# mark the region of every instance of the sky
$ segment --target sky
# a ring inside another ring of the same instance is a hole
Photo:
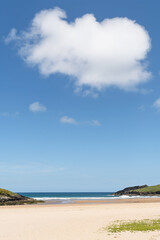
[[[160,154],[160,53],[159,15],[160,1],[138,0],[131,1],[125,0],[92,0],[86,1],[66,0],[34,0],[30,1],[14,0],[1,0],[0,5],[0,159],[0,187],[19,192],[48,191],[62,192],[95,191],[114,191],[128,186],[146,184],[150,185],[159,184]]]

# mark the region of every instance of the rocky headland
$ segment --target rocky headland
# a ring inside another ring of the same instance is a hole
[[[143,186],[138,186],[128,187],[122,190],[116,192],[112,195],[119,196],[125,195],[134,196],[155,196],[160,195],[160,185],[149,186],[147,185],[141,185]]]
[[[7,205],[16,205],[31,204],[35,204],[39,202],[40,201],[34,200],[36,199],[29,198],[13,192],[3,189],[0,188],[0,206]]]

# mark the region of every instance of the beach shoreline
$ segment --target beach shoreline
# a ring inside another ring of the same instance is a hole
[[[55,199],[50,200],[46,200],[43,202],[41,202],[33,204],[15,205],[8,205],[0,206],[0,208],[5,208],[9,207],[13,208],[33,207],[45,207],[49,206],[53,207],[70,206],[74,206],[79,205],[77,206],[94,205],[105,205],[126,204],[136,204],[155,203],[160,203],[160,198],[158,197],[153,198],[155,197],[149,198],[151,197],[148,197],[144,198],[138,198],[114,199],[79,199],[65,200]]]
[[[53,200],[55,199],[49,200],[45,200],[44,203],[40,203],[37,205],[67,205],[88,204],[88,205],[93,204],[115,204],[132,203],[160,203],[160,199],[159,197],[151,198],[147,197],[145,198],[141,198],[123,199],[90,199],[79,199],[63,200]]]

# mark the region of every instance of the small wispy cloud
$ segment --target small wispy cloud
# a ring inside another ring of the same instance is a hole
[[[144,89],[140,89],[140,93],[144,94],[142,95],[147,95],[153,93],[153,89],[148,89],[142,88]]]
[[[64,168],[62,167],[50,165],[40,164],[14,164],[14,165],[2,163],[0,165],[1,173],[5,173],[20,174],[34,174],[32,173],[41,174],[50,174],[64,171]]]
[[[60,118],[60,122],[66,124],[74,124],[75,125],[79,123],[73,118],[71,118],[67,116],[64,116]]]
[[[15,117],[19,115],[19,112],[17,111],[12,113],[10,112],[4,112],[0,113],[0,116],[3,117]]]
[[[9,116],[9,112],[4,112],[0,114],[0,116],[6,117]]]
[[[146,107],[144,104],[142,104],[138,107],[138,111],[139,110],[142,112],[144,112]]]
[[[18,116],[20,114],[17,110],[14,114],[14,116]]]
[[[97,120],[92,120],[91,122],[93,126],[101,126],[101,123]]]
[[[29,105],[29,110],[32,112],[46,112],[47,110],[47,108],[43,105],[38,102],[33,102],[33,103]]]
[[[91,97],[95,99],[98,98],[98,94],[99,95],[97,91],[93,88],[89,89],[85,89],[85,90],[81,87],[80,86],[76,86],[75,90],[74,91],[75,94],[83,97]]]
[[[7,37],[5,39],[4,37],[4,41],[7,45],[8,44],[12,41],[19,40],[19,37],[17,35],[17,30],[14,28],[12,29],[11,30]]]
[[[74,120],[76,119],[66,116],[64,116],[60,118],[60,122],[64,124],[68,124],[79,125],[84,125],[97,126],[101,126],[101,123],[97,120],[83,121],[85,122]]]
[[[159,98],[154,102],[153,107],[157,109],[158,112],[160,112],[160,98]]]

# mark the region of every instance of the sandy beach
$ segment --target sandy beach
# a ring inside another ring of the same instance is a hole
[[[113,204],[105,203],[95,203],[89,204],[87,201],[86,204],[82,203],[61,205],[45,205],[11,206],[0,207],[0,240],[110,240],[114,239],[125,240],[160,240],[160,231],[150,232],[139,232],[133,233],[127,232],[115,234],[108,233],[104,228],[111,224],[116,220],[133,220],[160,218],[160,201],[156,199],[149,200],[143,199],[136,202],[133,200],[127,202],[117,201]]]

